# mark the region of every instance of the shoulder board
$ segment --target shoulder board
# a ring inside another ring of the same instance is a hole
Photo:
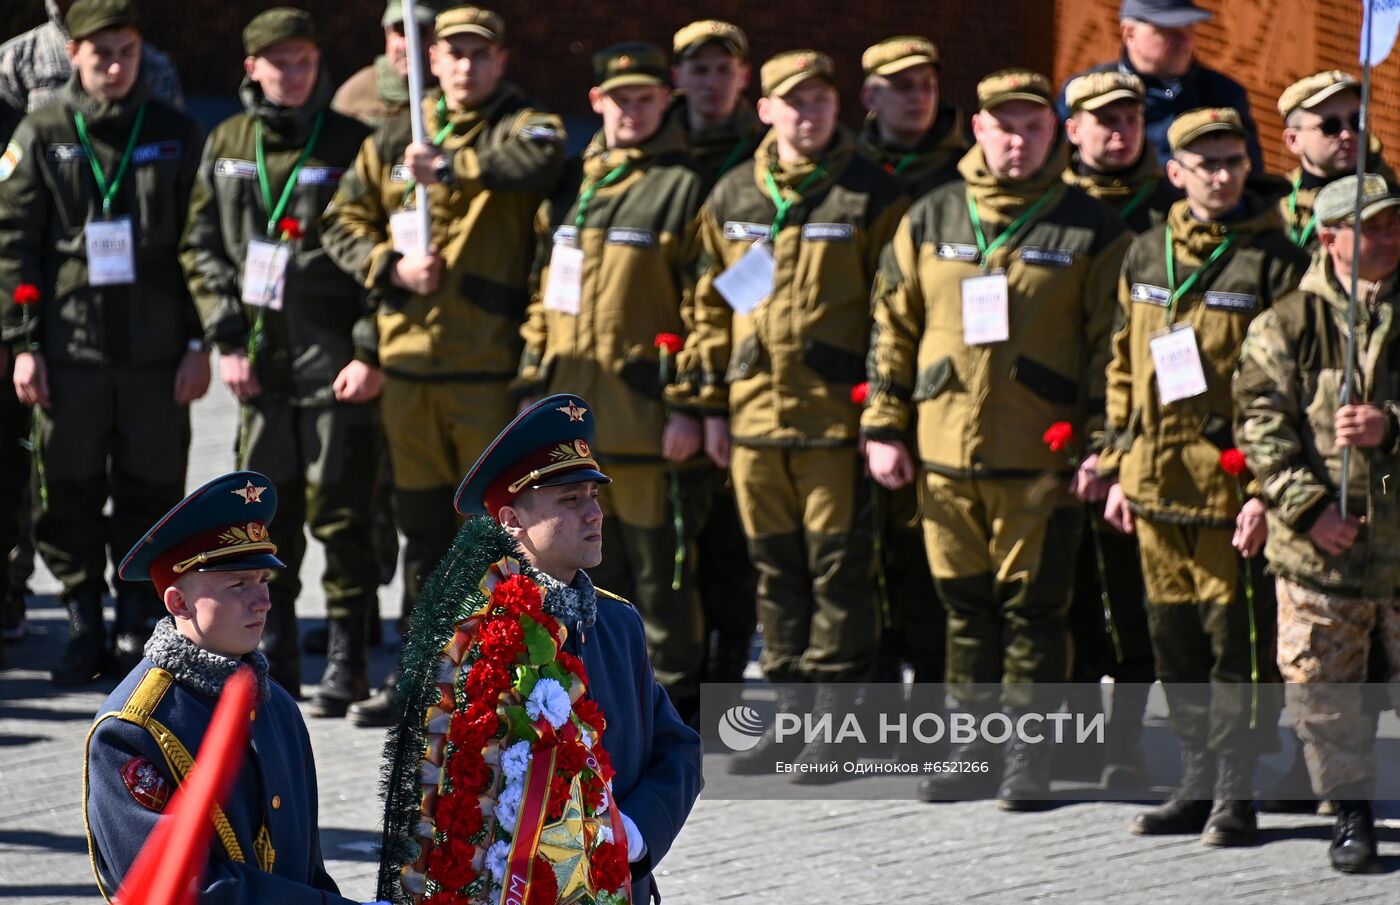
[[[144,726],[149,723],[160,702],[173,683],[173,676],[166,670],[153,667],[146,672],[129,697],[118,715],[122,720]]]
[[[599,595],[605,597],[627,604],[631,606],[631,602],[625,598],[599,587],[595,587],[595,592]]]

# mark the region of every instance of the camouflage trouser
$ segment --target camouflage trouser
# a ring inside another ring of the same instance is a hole
[[[876,609],[868,481],[853,445],[828,449],[734,446],[730,464],[741,518],[758,575],[758,614],[764,637],[762,668],[773,682],[815,681],[846,682],[868,679],[878,643],[879,621]]]
[[[1359,783],[1369,786],[1375,776],[1374,717],[1366,702],[1364,685],[1372,642],[1384,645],[1391,683],[1400,682],[1400,598],[1352,598],[1312,590],[1281,577],[1277,581],[1278,617],[1278,666],[1287,684],[1287,699],[1291,722],[1302,743],[1314,791],[1322,798],[1341,787]],[[1400,710],[1400,699],[1391,703]]]
[[[914,670],[916,682],[942,682],[946,677],[946,611],[933,580],[923,537],[917,485],[910,485],[894,492],[875,486],[874,497],[878,522],[877,551],[878,577],[883,584],[881,645],[876,681],[901,682],[900,663],[907,661]]]
[[[1263,557],[1250,559],[1250,576],[1255,596],[1251,607],[1245,591],[1245,574],[1238,554],[1231,545],[1232,528],[1171,524],[1139,516],[1135,522],[1147,591],[1150,629],[1157,674],[1168,700],[1172,728],[1178,736],[1222,754],[1267,752],[1276,748],[1276,724],[1282,701],[1273,662],[1275,619],[1272,584],[1265,575]]]
[[[1083,507],[1072,504],[1060,478],[956,479],[929,472],[923,475],[924,535],[930,566],[947,611],[947,682],[960,705],[976,710],[995,708],[997,701],[987,697],[984,690],[1002,683],[1001,703],[1014,710],[1035,707],[1035,684],[1066,682],[1068,674],[1068,640],[1066,626],[1077,549],[1082,528]]]
[[[708,467],[687,467],[673,470],[663,463],[622,464],[602,457],[600,465],[613,482],[600,488],[600,504],[603,510],[603,561],[588,573],[597,586],[629,599],[643,615],[649,653],[657,680],[683,715],[698,707],[700,672],[703,653],[703,624],[699,594],[695,540],[710,490]],[[682,539],[686,547],[679,588],[674,587],[677,546],[675,522],[676,502],[680,508]]]

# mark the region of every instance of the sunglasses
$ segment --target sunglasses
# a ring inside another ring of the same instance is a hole
[[[1319,123],[1303,127],[1314,129],[1320,132],[1326,137],[1333,138],[1337,136],[1345,129],[1355,133],[1360,131],[1361,120],[1359,111],[1354,111],[1345,119],[1338,114],[1334,114],[1322,119]]]

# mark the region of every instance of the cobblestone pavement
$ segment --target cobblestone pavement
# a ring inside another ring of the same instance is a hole
[[[881,786],[892,799],[861,801],[748,801],[702,798],[660,872],[659,884],[668,905],[723,902],[862,905],[880,903],[1138,903],[1198,905],[1203,902],[1400,903],[1400,812],[1392,802],[1380,831],[1385,874],[1344,878],[1325,864],[1330,819],[1265,815],[1258,848],[1209,850],[1193,838],[1144,839],[1125,831],[1138,803],[1067,804],[1042,814],[1002,815],[991,802],[927,805],[894,797],[907,794],[911,778]],[[48,685],[45,669],[61,647],[65,624],[51,597],[39,596],[31,604],[32,635],[7,651],[12,668],[0,674],[0,905],[99,901],[88,862],[80,805],[83,742],[92,714],[114,682],[62,693]],[[378,833],[377,771],[383,738],[381,731],[357,729],[343,721],[309,720],[320,776],[322,841],[330,871],[348,897],[373,898]],[[231,467],[234,408],[228,395],[218,388],[195,407],[195,438],[189,478],[191,487]],[[302,612],[311,619],[324,618],[323,599],[309,582]],[[386,623],[397,611],[398,587],[382,589]],[[324,661],[307,656],[303,681],[314,684]],[[320,561],[313,542],[306,563],[307,577],[317,574]],[[389,667],[390,652],[378,651],[372,667],[380,674]],[[53,581],[43,572],[34,584],[40,595],[52,593]]]

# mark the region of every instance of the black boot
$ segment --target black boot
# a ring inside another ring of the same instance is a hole
[[[301,635],[301,648],[303,652],[312,655],[326,655],[329,649],[329,640],[330,632],[329,625],[310,628]]]
[[[1257,806],[1258,811],[1266,813],[1285,813],[1312,814],[1318,810],[1318,799],[1312,791],[1302,743],[1298,742],[1295,746],[1293,759],[1287,772],[1264,792]]]
[[[1146,784],[1146,771],[1144,755],[1140,743],[1143,719],[1151,686],[1143,683],[1114,683],[1111,699],[1111,712],[1106,728],[1104,764],[1100,777],[1100,785],[1107,790],[1119,791],[1143,788]]]
[[[100,675],[106,656],[106,640],[102,608],[101,592],[94,588],[84,588],[66,596],[64,602],[69,618],[69,638],[60,659],[51,671],[51,681],[58,686],[76,686],[91,681]]]
[[[361,727],[391,727],[399,717],[400,705],[396,689],[399,676],[396,670],[386,677],[384,685],[369,698],[349,705],[346,714],[352,724]]]
[[[751,637],[735,637],[716,631],[710,638],[703,681],[711,683],[731,683],[736,684],[744,682],[744,672],[750,660]]]
[[[1373,817],[1370,800],[1363,798],[1340,798],[1347,791],[1338,789],[1336,799],[1337,816],[1332,842],[1329,848],[1329,858],[1334,869],[1346,873],[1371,873],[1379,870]]]
[[[845,761],[858,761],[862,753],[858,746],[835,741],[846,715],[853,710],[857,685],[824,682],[816,686],[816,692],[811,712],[814,725],[819,725],[823,717],[830,717],[831,739],[817,738],[805,743],[794,759],[800,766],[812,768],[814,772],[795,772],[790,780],[796,785],[826,785],[850,778],[839,770]]]
[[[366,669],[367,626],[362,614],[356,613],[353,617],[333,617],[329,623],[329,647],[327,664],[319,686],[309,703],[308,712],[312,717],[343,718],[352,703],[365,700],[370,696]]]
[[[1160,807],[1136,815],[1131,825],[1131,832],[1139,835],[1196,834],[1202,831],[1211,812],[1212,796],[1216,770],[1215,755],[1183,739],[1181,747],[1182,778],[1177,789]]]
[[[293,601],[280,601],[274,597],[267,617],[260,648],[269,661],[269,677],[295,699],[301,700],[300,670],[301,666],[297,622]]]
[[[986,740],[979,735],[971,742],[959,744],[952,747],[945,761],[955,764],[967,764],[967,769],[932,774],[921,778],[916,790],[917,798],[927,802],[946,802],[986,798],[996,793],[999,787],[1004,756],[999,745]],[[979,717],[975,722],[980,726],[982,721]]]
[[[1007,749],[1003,772],[1003,778],[997,794],[997,805],[1002,811],[1023,812],[1044,810],[1048,806],[1051,760],[1051,749],[1045,744],[1035,744],[1014,738]]]
[[[727,764],[727,772],[732,775],[775,775],[775,762],[791,762],[804,747],[802,733],[797,733],[779,741],[776,736],[776,719],[763,733],[754,747],[731,756]],[[802,714],[808,701],[806,695],[799,694],[792,683],[779,685],[775,705],[775,711]]]
[[[1212,810],[1202,833],[1202,843],[1217,847],[1231,847],[1253,845],[1257,839],[1257,820],[1253,802],[1253,777],[1256,760],[1253,754],[1220,756]]]
[[[144,655],[144,646],[165,610],[149,585],[118,580],[115,589],[115,617],[112,655],[114,671],[118,676],[123,677],[140,662]]]

